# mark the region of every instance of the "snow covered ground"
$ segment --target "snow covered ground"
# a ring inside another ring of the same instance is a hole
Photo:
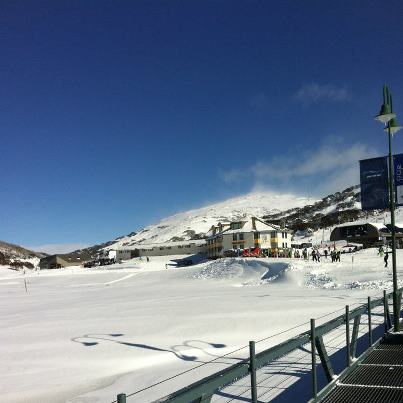
[[[148,262],[136,259],[125,264],[87,269],[77,267],[52,271],[26,272],[27,293],[22,273],[0,267],[0,315],[2,326],[0,337],[0,393],[3,402],[57,402],[84,403],[113,401],[119,392],[131,393],[191,368],[196,369],[129,398],[127,402],[144,402],[151,401],[235,362],[248,354],[247,347],[207,365],[202,364],[247,345],[249,340],[260,340],[300,324],[305,324],[297,329],[277,335],[259,344],[259,349],[266,348],[309,328],[308,320],[338,310],[334,315],[343,314],[345,304],[363,303],[368,295],[379,297],[383,289],[390,289],[392,282],[391,269],[383,269],[383,261],[373,249],[342,255],[340,264],[324,260],[319,263],[293,259],[226,259],[204,262],[192,267],[165,269],[168,257],[153,258]],[[398,266],[403,258],[403,250],[398,250]],[[399,269],[399,275],[403,280],[403,270]]]

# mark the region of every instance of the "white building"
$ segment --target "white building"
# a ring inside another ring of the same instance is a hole
[[[122,260],[126,260],[137,257],[177,255],[183,255],[206,254],[207,250],[207,245],[206,240],[188,240],[184,241],[150,244],[139,244],[131,246],[123,246],[116,250],[116,258],[118,261]]]
[[[292,230],[265,223],[263,220],[252,216],[238,221],[220,223],[216,226],[212,226],[208,233],[207,244],[207,253],[208,257],[213,258],[224,256],[225,252],[231,250],[235,251],[247,248],[253,248],[258,247],[268,254],[276,254],[285,250],[291,247]]]

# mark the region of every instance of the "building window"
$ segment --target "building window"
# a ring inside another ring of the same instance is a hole
[[[241,244],[240,247],[240,249],[244,249],[244,244]]]
[[[260,233],[259,232],[255,232],[254,235],[254,240],[258,240],[260,237]]]
[[[161,247],[158,249],[163,250],[164,250],[164,247]]]
[[[233,234],[233,241],[237,241],[237,234]]]
[[[241,223],[239,222],[233,222],[235,223],[231,223],[230,226],[231,230],[233,230],[240,229],[241,227]]]
[[[276,234],[277,236],[276,231],[272,231],[271,234],[271,238],[276,238]]]
[[[239,234],[239,239],[242,240],[244,240],[244,234],[242,233]]]
[[[190,248],[192,246],[188,245],[185,245],[186,248]]]

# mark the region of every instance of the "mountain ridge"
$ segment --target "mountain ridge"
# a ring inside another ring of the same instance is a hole
[[[47,255],[44,253],[33,251],[18,245],[2,241],[0,241],[0,265],[4,265],[9,266],[16,269],[25,267],[28,268],[32,268],[39,263],[39,259]]]
[[[66,259],[74,259],[79,258],[83,261],[93,258],[100,250],[162,243],[200,239],[205,238],[208,231],[211,227],[221,221],[230,221],[253,215],[263,218],[267,223],[278,224],[284,223],[291,230],[302,232],[313,231],[346,222],[362,219],[373,215],[379,217],[380,211],[367,212],[361,211],[360,192],[360,186],[356,185],[326,196],[320,199],[298,196],[291,194],[278,194],[271,192],[254,192],[199,208],[177,213],[138,230],[104,243],[81,249],[62,255]]]

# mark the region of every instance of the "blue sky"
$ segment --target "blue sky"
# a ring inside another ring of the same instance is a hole
[[[29,246],[49,244],[94,244],[128,233],[170,214],[255,190],[267,189],[319,196],[358,182],[358,159],[387,153],[387,138],[373,118],[380,106],[383,82],[390,84],[396,111],[403,121],[403,68],[402,29],[403,2],[390,0],[386,9],[383,1],[342,1],[165,1],[34,1],[3,0],[0,7],[0,32],[2,39],[0,70],[2,152],[0,162],[2,190],[0,214],[0,239]],[[395,152],[403,152],[401,134],[394,139]]]

